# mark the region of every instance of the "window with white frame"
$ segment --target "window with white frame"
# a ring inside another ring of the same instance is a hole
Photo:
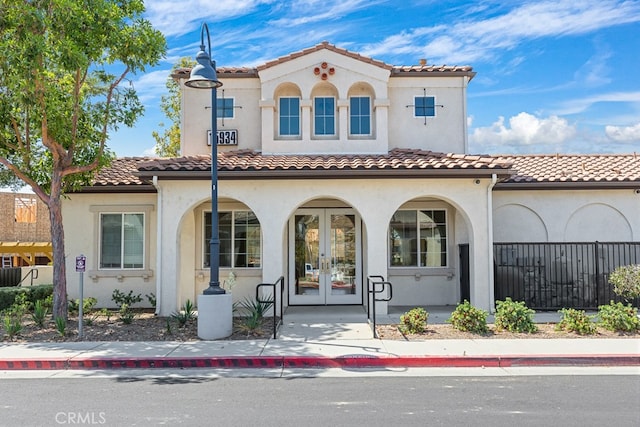
[[[350,97],[349,116],[349,123],[350,129],[349,131],[351,135],[371,135],[371,109],[370,107],[371,103],[369,97]]]
[[[282,136],[300,136],[300,99],[296,97],[281,97],[279,100],[279,134]]]
[[[145,217],[144,213],[100,213],[100,247],[99,264],[101,269],[140,269],[144,268],[145,249],[144,245],[145,239],[144,233],[145,227],[144,223]]]
[[[336,134],[335,128],[335,98],[331,97],[316,97],[314,100],[314,134],[318,136],[331,136]]]
[[[416,96],[414,99],[414,117],[435,117],[435,108],[436,106],[435,101],[435,97],[431,96]]]
[[[397,210],[391,219],[389,227],[389,242],[390,266],[413,267],[444,267],[448,266],[447,253],[448,244],[447,237],[447,221],[446,210],[436,209],[421,209],[417,210]]]
[[[217,118],[228,118],[232,119],[234,116],[234,98],[217,98],[216,102],[217,106]]]
[[[234,211],[218,212],[219,223],[218,221],[220,244],[220,267],[235,268],[259,268],[261,264],[261,230],[259,221],[252,211]],[[208,268],[210,264],[211,212],[204,212],[204,234],[203,267]]]

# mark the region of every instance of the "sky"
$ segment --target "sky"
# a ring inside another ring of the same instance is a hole
[[[640,0],[512,0],[504,1],[482,0],[471,1],[453,0],[223,0],[147,0],[145,17],[167,38],[168,53],[158,66],[130,77],[145,107],[145,114],[133,128],[121,128],[110,136],[109,146],[119,157],[153,155],[153,131],[164,131],[158,124],[169,123],[160,110],[160,97],[168,92],[165,85],[172,66],[182,57],[195,57],[200,43],[200,25],[206,21],[211,33],[212,55],[218,67],[248,66],[254,67],[284,55],[314,46],[324,41],[392,65],[417,65],[422,57],[432,65],[471,65],[476,73],[468,88],[469,153],[478,154],[599,153],[623,153],[640,152],[640,9]]]

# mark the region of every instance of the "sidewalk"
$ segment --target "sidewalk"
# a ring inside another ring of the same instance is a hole
[[[171,342],[85,342],[0,344],[0,370],[37,370],[151,368],[280,368],[455,367],[596,366],[640,366],[640,339],[482,339],[405,341],[373,339],[371,326],[361,308],[329,307],[288,309],[278,332],[278,339]],[[451,308],[431,307],[429,324],[442,323],[450,316]],[[378,318],[378,323],[397,323],[403,308]],[[537,313],[534,320],[538,323],[558,321],[558,313]]]

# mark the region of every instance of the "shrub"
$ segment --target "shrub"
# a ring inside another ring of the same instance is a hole
[[[112,299],[118,306],[120,309],[124,305],[131,306],[142,301],[142,298],[141,294],[133,295],[133,290],[130,290],[128,294],[125,294],[116,288],[112,293]]]
[[[402,333],[407,334],[412,334],[421,333],[425,331],[427,323],[428,315],[427,311],[423,308],[417,307],[419,308],[414,308],[403,314],[400,318],[400,323],[399,328]]]
[[[83,314],[87,314],[92,312],[94,308],[97,303],[97,299],[93,297],[83,298]],[[79,314],[79,306],[80,300],[76,299],[74,300],[69,300],[68,303],[70,313]]]
[[[178,327],[183,327],[189,322],[195,319],[195,313],[194,309],[193,304],[188,298],[179,311],[172,313],[171,317],[178,322]]]
[[[31,314],[32,319],[37,326],[41,328],[44,326],[44,322],[48,313],[48,309],[45,304],[43,300],[38,300],[34,305],[32,316]]]
[[[640,264],[633,265],[621,266],[615,269],[609,276],[609,283],[613,284],[613,289],[616,294],[626,300],[630,300],[635,298],[640,297]]]
[[[67,322],[65,318],[63,317],[56,317],[55,320],[56,330],[58,334],[60,337],[64,337],[66,334]]]
[[[53,285],[34,285],[36,286],[24,287],[10,287],[0,288],[0,311],[8,309],[16,302],[16,297],[21,294],[25,294],[28,302],[33,303],[38,300],[43,300],[52,295],[53,293]]]
[[[533,321],[533,317],[535,311],[526,307],[525,303],[521,301],[518,302],[514,301],[508,296],[505,301],[496,301],[495,326],[497,330],[506,330],[512,332],[525,333],[532,333],[537,331],[537,327]]]
[[[128,304],[124,303],[120,306],[119,312],[120,320],[125,324],[131,324],[135,317],[136,313],[130,308]]]
[[[597,325],[591,320],[596,316],[588,316],[584,310],[578,310],[570,308],[566,310],[566,308],[558,311],[562,316],[561,320],[556,326],[556,330],[563,330],[569,332],[574,332],[580,335],[593,335],[597,330]]]
[[[155,309],[157,305],[157,299],[154,293],[149,293],[151,294],[145,294],[145,296],[147,299],[152,308],[154,308]]]
[[[20,333],[22,329],[22,317],[15,313],[5,313],[3,317],[3,323],[5,332],[10,339],[14,337]]]
[[[488,329],[486,320],[488,313],[471,305],[466,299],[463,303],[457,305],[456,309],[452,312],[451,316],[447,321],[454,328],[461,331],[465,331],[475,333],[486,333]]]
[[[112,299],[119,307],[119,311],[120,319],[123,323],[127,324],[131,324],[136,314],[131,307],[133,304],[141,302],[142,300],[141,294],[133,295],[133,291],[131,289],[128,294],[123,294],[120,290],[116,289],[112,292]]]
[[[254,317],[258,319],[262,319],[266,313],[273,305],[273,300],[268,300],[264,302],[259,301],[255,298],[252,299],[248,298],[243,299],[239,304],[248,317]]]
[[[618,332],[632,332],[640,329],[640,320],[638,317],[638,310],[630,304],[625,306],[621,302],[615,303],[612,300],[609,305],[605,305],[599,306],[598,315],[600,325],[605,329]]]

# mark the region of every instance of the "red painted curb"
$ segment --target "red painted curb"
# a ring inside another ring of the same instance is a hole
[[[0,360],[0,370],[59,370],[68,369],[67,358],[59,358],[55,359],[39,359],[35,360],[31,359],[6,359]]]
[[[0,370],[17,370],[115,369],[194,368],[346,368],[391,367],[511,367],[588,366],[640,366],[640,355],[523,355],[501,356],[408,356],[401,357],[384,356],[349,355],[336,357],[318,356],[282,356],[248,357],[232,356],[210,357],[142,357],[83,358],[28,360],[22,359],[0,360]]]

